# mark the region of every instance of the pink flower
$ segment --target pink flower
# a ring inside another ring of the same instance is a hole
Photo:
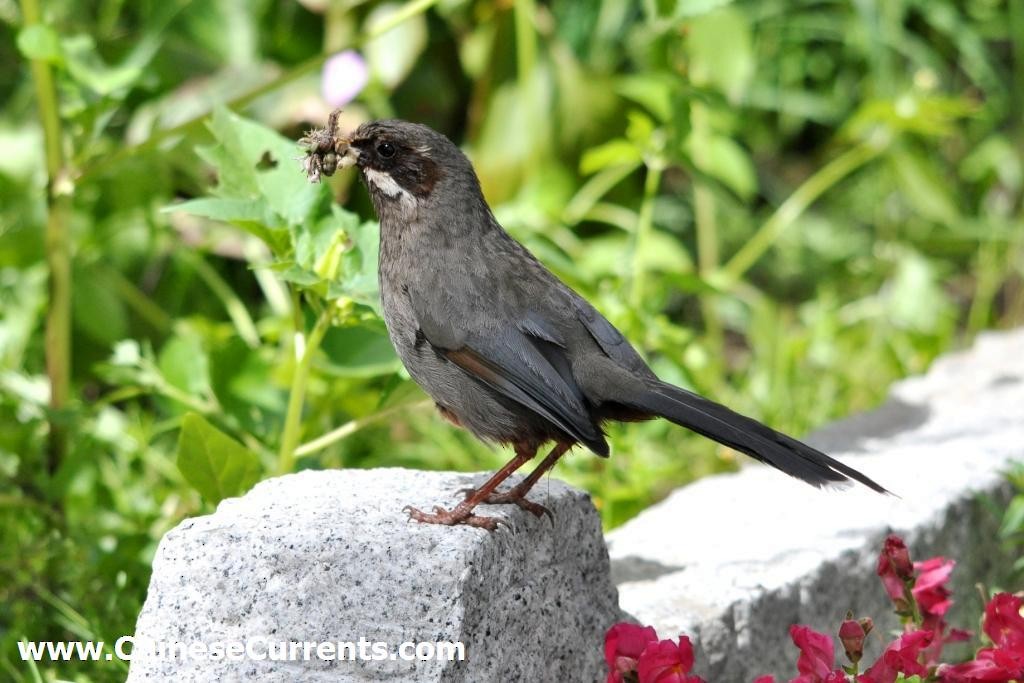
[[[914,564],[919,574],[911,590],[913,596],[918,605],[921,618],[920,628],[934,632],[934,638],[924,653],[923,661],[925,665],[932,666],[938,662],[945,644],[968,639],[969,635],[966,631],[952,630],[947,634],[948,625],[944,617],[953,603],[947,584],[956,562],[940,557],[936,557]]]
[[[980,683],[985,682],[1004,683],[1024,677],[1024,658],[1020,657],[1009,651],[996,648],[986,648],[979,651],[974,660],[956,665],[941,665],[937,672],[940,681],[944,683]]]
[[[756,678],[752,683],[775,683],[775,679],[773,675],[763,675]]]
[[[638,677],[639,683],[705,683],[699,676],[688,675],[693,666],[694,660],[692,645],[688,637],[680,635],[678,643],[671,640],[664,640],[648,643],[640,656],[637,666]]]
[[[331,107],[341,107],[349,103],[363,90],[369,79],[369,70],[365,61],[359,53],[353,50],[346,50],[330,57],[324,64],[322,73],[321,86],[323,98]]]
[[[905,582],[913,578],[913,565],[910,560],[909,551],[903,540],[899,536],[889,535],[886,539],[878,560],[876,572],[881,579],[888,594],[898,607],[905,607]]]
[[[606,632],[605,641],[605,658],[609,669],[607,683],[622,683],[624,675],[636,671],[638,661],[648,643],[657,641],[658,637],[654,628],[650,626],[641,626],[628,623],[619,623],[614,625]]]
[[[972,661],[953,666],[944,665],[938,669],[940,680],[947,683],[1001,682],[1024,678],[1024,617],[1020,614],[1024,602],[1019,597],[1006,593],[999,593],[990,600],[986,607],[983,629],[996,647],[981,649]]]
[[[790,629],[790,634],[794,643],[800,651],[797,666],[799,673],[803,675],[798,680],[802,683],[824,681],[834,670],[834,641],[830,636],[815,631],[805,625],[792,625]]]
[[[801,675],[793,679],[788,683],[847,683],[847,676],[840,670],[836,670],[829,673],[824,679],[812,674]]]
[[[857,678],[858,683],[893,683],[900,672],[907,676],[916,675],[927,676],[927,669],[919,660],[922,650],[928,646],[935,636],[934,632],[929,630],[916,630],[904,634],[890,644],[875,663],[863,674]]]
[[[1024,617],[1020,614],[1024,605],[1024,600],[1014,595],[1007,593],[997,593],[986,606],[983,630],[997,647],[1012,651],[1024,658]]]
[[[848,658],[851,662],[855,663],[859,662],[863,654],[864,640],[867,635],[873,628],[873,621],[869,618],[865,618],[857,622],[851,618],[847,618],[841,625],[839,630],[838,635]]]
[[[955,565],[954,561],[939,557],[935,557],[923,562],[915,563],[915,567],[920,573],[913,586],[912,593],[920,608],[923,615],[944,616],[952,604],[949,591],[945,584],[949,579]]]

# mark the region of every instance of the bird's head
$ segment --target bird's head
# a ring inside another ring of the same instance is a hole
[[[476,185],[476,178],[468,159],[448,138],[426,126],[399,120],[383,120],[365,123],[343,138],[338,147],[338,167],[355,166],[360,170],[369,189],[371,197],[379,215],[398,210],[404,215],[435,198],[444,185],[466,181],[467,175],[471,185]]]
[[[364,123],[347,135],[338,132],[339,110],[330,115],[327,128],[311,130],[298,142],[307,149],[302,165],[310,182],[319,182],[323,175],[330,176],[339,169],[354,166],[361,172],[382,225],[407,225],[412,221],[425,219],[432,225],[450,230],[463,223],[470,226],[491,225],[493,217],[483,197],[478,179],[469,160],[461,150],[445,136],[424,125],[398,120],[383,120]]]

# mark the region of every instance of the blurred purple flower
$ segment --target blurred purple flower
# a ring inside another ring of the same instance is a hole
[[[323,97],[328,104],[333,107],[341,107],[353,100],[362,90],[366,85],[369,79],[369,72],[366,62],[360,54],[353,50],[345,50],[329,58],[324,64],[321,84]]]

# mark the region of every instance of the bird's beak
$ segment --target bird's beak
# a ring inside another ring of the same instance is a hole
[[[338,156],[338,168],[347,168],[357,164],[359,157],[359,149],[351,145],[351,139],[347,137],[338,141],[336,148]]]

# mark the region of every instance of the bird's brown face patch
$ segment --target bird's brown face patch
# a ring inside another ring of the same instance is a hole
[[[418,198],[424,198],[430,194],[441,177],[443,172],[439,164],[431,158],[429,148],[383,133],[356,138],[351,144],[360,152],[358,164],[372,183],[374,178],[383,183],[387,183],[384,174],[401,189]]]

